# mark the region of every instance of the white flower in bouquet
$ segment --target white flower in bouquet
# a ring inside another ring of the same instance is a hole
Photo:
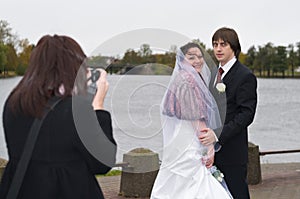
[[[220,173],[218,177],[217,175],[217,180],[220,182],[222,182],[224,177],[223,173]]]
[[[217,83],[216,88],[219,92],[225,92],[226,89],[226,85],[223,83]]]
[[[211,166],[213,167],[209,168],[210,173],[214,176],[212,177],[215,177],[216,180],[219,181],[230,197],[230,198],[234,199],[233,198],[224,179],[224,175],[223,174],[216,166]]]
[[[209,169],[211,173],[219,182],[222,182],[224,177],[223,173],[218,169],[216,168],[218,167],[213,166]]]

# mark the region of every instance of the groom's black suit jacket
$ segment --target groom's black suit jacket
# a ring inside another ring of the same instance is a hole
[[[222,120],[225,120],[223,129],[219,138],[219,142],[222,146],[219,152],[215,153],[215,165],[247,164],[248,160],[248,132],[247,128],[253,121],[256,109],[257,101],[257,80],[255,76],[247,67],[243,65],[237,60],[231,68],[226,74],[223,79],[223,82],[226,86],[226,90],[224,94],[216,90],[213,77],[210,85],[210,89],[218,104]],[[222,95],[226,95],[226,101],[222,100]],[[216,74],[217,68],[211,74]]]

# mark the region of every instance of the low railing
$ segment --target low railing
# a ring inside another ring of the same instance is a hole
[[[259,152],[260,157],[261,156],[275,154],[291,153],[299,153],[300,151],[300,149],[295,149],[297,150],[283,150],[271,151],[267,151]]]
[[[286,150],[279,150],[261,151],[259,150],[259,146],[249,142],[248,145],[248,175],[247,173],[248,184],[253,185],[260,183],[262,181],[261,168],[260,160],[260,156],[276,154],[298,153],[300,153],[300,149]]]

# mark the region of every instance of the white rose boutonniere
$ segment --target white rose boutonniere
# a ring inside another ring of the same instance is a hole
[[[225,92],[226,88],[226,85],[223,83],[217,83],[216,86],[216,88],[220,93],[223,92],[221,93]]]

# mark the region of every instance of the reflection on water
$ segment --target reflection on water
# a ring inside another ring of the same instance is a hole
[[[122,161],[122,155],[133,148],[142,147],[148,148],[161,154],[162,150],[162,138],[160,126],[159,106],[166,86],[169,80],[169,76],[153,76],[131,75],[126,76],[112,75],[108,77],[110,88],[105,103],[106,108],[111,112],[113,118],[114,136],[118,144],[117,162]],[[300,114],[300,94],[299,79],[258,79],[258,106],[256,116],[254,122],[249,129],[249,140],[255,144],[259,145],[261,151],[272,150],[300,149],[300,136],[297,136],[297,132],[300,127],[300,123],[298,115]],[[20,77],[8,79],[0,79],[0,110],[1,114],[0,119],[2,120],[2,112],[3,104],[8,94],[20,79]],[[261,163],[294,162],[300,162],[300,156],[298,152],[293,154],[288,154],[270,155],[261,157]],[[7,158],[5,142],[4,141],[2,122],[0,125],[0,157]]]

